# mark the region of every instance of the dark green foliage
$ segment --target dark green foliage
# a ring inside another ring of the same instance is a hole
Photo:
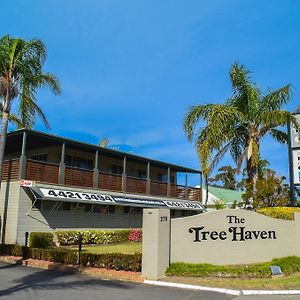
[[[81,266],[89,266],[109,269],[130,271],[137,272],[141,270],[142,255],[138,253],[132,255],[128,254],[116,253],[99,254],[85,253],[81,253]],[[55,262],[66,264],[76,265],[78,260],[78,252],[76,251],[51,248],[47,249],[31,248],[23,246],[17,245],[8,245],[0,244],[0,255],[5,255],[22,256],[25,258],[30,258]]]
[[[82,244],[100,244],[119,243],[123,243],[129,241],[129,236],[132,230],[127,229],[125,230],[109,230],[111,231],[103,230],[72,230],[56,231],[57,238],[60,245],[64,246],[71,245],[78,245],[78,237],[81,233],[83,237]]]
[[[102,268],[119,270],[132,271],[136,272],[141,270],[141,265],[142,255],[139,253],[131,254],[113,253],[99,254],[85,253],[81,255],[81,265],[87,265],[94,267],[98,267]]]
[[[29,243],[30,247],[39,248],[47,248],[53,246],[53,234],[50,232],[33,232],[31,233],[30,234]]]
[[[300,271],[300,257],[291,256],[282,258],[274,259],[270,262],[256,264],[242,265],[231,265],[223,266],[208,264],[197,264],[179,263],[175,263],[171,264],[167,270],[166,274],[170,276],[200,277],[220,277],[243,278],[266,278],[271,277],[271,273],[270,266],[275,265],[280,266],[284,274],[290,274],[295,273]]]
[[[300,272],[300,257],[294,256],[290,256],[285,258],[273,259],[272,262],[275,266],[276,265],[280,266],[284,274],[288,274],[288,275],[296,272]]]

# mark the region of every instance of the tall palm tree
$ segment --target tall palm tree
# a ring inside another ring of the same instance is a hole
[[[236,169],[229,165],[227,165],[219,168],[217,173],[214,178],[214,181],[219,181],[223,183],[223,186],[221,187],[232,190],[236,190],[237,181],[236,178]]]
[[[13,117],[11,111],[13,100],[18,99],[19,101],[17,118],[19,121],[18,126],[31,127],[34,125],[36,115],[40,116],[46,127],[50,126],[43,112],[37,103],[36,94],[37,89],[41,87],[48,86],[56,94],[60,94],[60,86],[56,77],[49,73],[43,72],[43,67],[46,57],[46,49],[43,43],[37,39],[33,39],[28,41],[18,38],[11,38],[8,34],[0,39],[0,96],[2,100],[2,122],[0,142],[0,185],[2,178],[2,171],[7,131],[8,120]]]
[[[204,172],[209,168],[210,161],[215,159],[219,160],[228,150],[237,164],[239,170],[244,161],[246,165],[248,180],[253,182],[253,191],[255,194],[256,188],[256,182],[258,175],[258,166],[261,140],[268,134],[280,143],[287,143],[287,134],[279,128],[290,121],[297,128],[299,127],[293,114],[283,109],[283,106],[291,100],[291,86],[287,85],[276,90],[264,93],[251,81],[250,72],[242,65],[235,63],[230,70],[230,79],[233,92],[232,96],[222,104],[214,104],[200,105],[191,107],[184,119],[184,129],[190,142],[195,140],[195,145],[197,149]]]

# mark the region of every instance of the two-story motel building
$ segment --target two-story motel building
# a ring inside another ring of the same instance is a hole
[[[201,171],[171,164],[135,155],[131,153],[126,153],[40,132],[27,129],[21,129],[8,134],[7,138],[1,190],[0,195],[0,207],[1,225],[3,230],[2,242],[24,244],[24,232],[43,231],[49,231],[59,229],[88,229],[141,227],[142,221],[142,209],[147,207],[170,208],[173,217],[184,216],[202,212],[203,208],[201,201],[201,188],[188,187],[188,174],[198,174],[201,183]],[[178,173],[185,173],[185,185],[177,185]]]

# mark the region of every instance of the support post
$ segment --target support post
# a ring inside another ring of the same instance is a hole
[[[203,183],[202,172],[200,172],[200,187],[199,196],[199,200],[202,204],[203,202],[203,197],[202,199],[203,195],[202,191],[203,189]]]
[[[61,157],[61,161],[59,167],[59,184],[60,184],[64,185],[65,183],[65,143],[62,144]]]
[[[93,176],[93,188],[98,188],[99,186],[99,178],[98,161],[99,152],[98,149],[95,153],[94,171]]]
[[[168,167],[167,180],[167,197],[170,197],[171,191],[171,175],[170,166]]]
[[[146,190],[146,194],[149,195],[150,195],[151,189],[151,185],[150,170],[150,162],[148,162],[147,165],[147,177]]]
[[[142,272],[143,276],[147,279],[152,279],[156,280],[165,276],[165,272],[169,266],[170,260],[170,239],[171,235],[170,216],[170,209],[143,209],[143,230],[142,253]]]
[[[124,156],[123,161],[123,167],[122,182],[122,191],[125,192],[127,191],[127,177],[126,164],[126,160],[127,160],[126,156]]]
[[[21,154],[19,162],[19,179],[25,179],[26,175],[26,146],[27,134],[25,130],[23,133],[22,147]]]
[[[288,134],[288,150],[289,168],[290,187],[290,205],[293,207],[295,204],[295,189],[294,182],[293,157],[291,141],[291,124],[289,123],[287,124]]]
[[[184,188],[185,192],[185,199],[188,199],[188,174],[186,170],[185,175],[185,190]]]

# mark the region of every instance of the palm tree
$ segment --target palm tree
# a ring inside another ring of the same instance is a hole
[[[223,183],[222,187],[228,189],[232,190],[236,190],[237,181],[236,180],[236,169],[229,165],[219,167],[218,172],[220,172],[216,174],[213,180],[217,182],[220,181]]]
[[[20,121],[17,124],[24,127],[33,127],[36,115],[40,116],[46,126],[49,127],[49,124],[44,114],[38,105],[36,99],[36,92],[38,88],[46,86],[50,87],[55,94],[60,94],[60,86],[56,77],[49,73],[43,72],[43,67],[46,57],[46,49],[43,43],[37,39],[33,39],[28,41],[18,38],[11,38],[8,34],[0,39],[0,96],[2,99],[2,124],[0,142],[0,185],[2,178],[2,171],[7,131],[8,119],[14,119],[11,113],[12,104],[14,99],[19,99],[18,112],[16,120]]]
[[[255,193],[258,174],[258,166],[261,140],[268,134],[278,142],[283,143],[287,143],[287,134],[280,129],[280,126],[284,126],[287,122],[291,122],[298,129],[298,125],[295,118],[292,113],[285,111],[282,107],[291,100],[291,86],[287,85],[274,91],[269,90],[265,94],[251,81],[250,72],[242,65],[235,63],[230,70],[230,77],[233,93],[231,97],[222,104],[214,104],[200,105],[191,107],[184,119],[184,129],[189,141],[195,140],[195,145],[199,154],[203,170],[209,169],[209,162],[215,159],[219,160],[228,150],[236,163],[239,171],[244,161],[246,165],[248,180],[253,182],[253,192]],[[202,127],[197,125],[202,121]]]

